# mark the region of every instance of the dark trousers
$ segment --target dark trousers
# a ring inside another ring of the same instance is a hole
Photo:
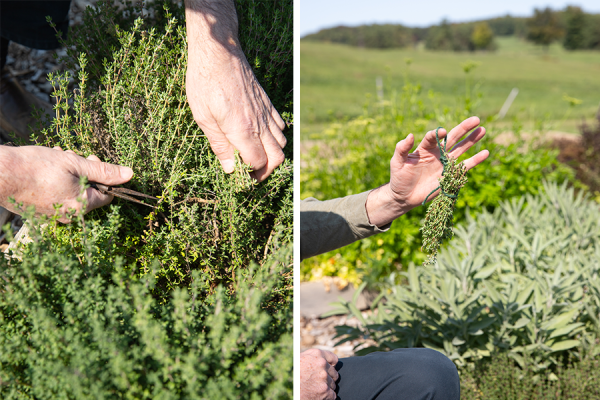
[[[337,386],[338,400],[390,400],[394,399],[419,400],[460,400],[460,382],[456,366],[443,354],[434,350],[421,348],[410,348],[408,349],[398,349],[393,351],[372,353],[365,356],[340,359],[336,367],[340,376]]]

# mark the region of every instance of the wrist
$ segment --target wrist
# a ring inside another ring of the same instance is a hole
[[[188,45],[188,57],[199,62],[213,63],[228,62],[233,58],[238,58],[242,53],[238,38],[238,21],[233,0],[186,0],[186,25]]]
[[[389,224],[397,218],[409,211],[410,207],[400,200],[392,191],[389,184],[386,184],[375,189],[370,192],[367,198],[366,207],[367,214],[370,224],[379,227]]]

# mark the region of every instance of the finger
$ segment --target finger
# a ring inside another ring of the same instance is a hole
[[[464,164],[467,170],[469,170],[487,159],[489,155],[489,151],[487,150],[482,150],[482,151],[478,153],[470,158],[464,161]]]
[[[392,161],[395,167],[401,168],[405,164],[408,157],[409,153],[412,148],[414,144],[414,135],[411,133],[403,140],[397,143]]]
[[[76,154],[78,154],[74,152],[74,151],[70,149],[65,151],[67,153]]]
[[[324,400],[336,400],[337,396],[335,392],[335,391],[330,389],[326,394],[326,398],[325,396]]]
[[[277,110],[276,110],[268,96],[259,84],[258,86],[260,93],[260,98],[264,107],[266,108],[266,115],[270,115],[270,119],[272,119],[274,124],[278,127],[281,132],[285,129],[286,125]],[[285,147],[285,143],[281,146],[281,147]],[[256,86],[255,89],[256,91]]]
[[[436,130],[432,130],[427,133],[419,145],[416,151],[423,150],[430,151],[435,150],[438,146],[436,135]],[[441,144],[443,138],[446,137],[446,130],[441,127],[438,131],[438,136]]]
[[[285,121],[282,118],[276,109],[273,106],[271,115],[274,121],[280,130],[282,131],[285,129],[286,125]]]
[[[335,366],[338,362],[338,356],[332,352],[324,350],[321,350],[321,353],[323,357],[331,366]]]
[[[334,390],[335,390],[336,386],[335,381],[329,376],[328,375],[326,382],[329,389]]]
[[[57,150],[62,151],[62,148],[59,146],[55,146],[54,145],[53,150]]]
[[[271,134],[277,142],[279,144],[280,148],[284,148],[286,146],[287,142],[287,138],[283,135],[282,130],[279,125],[274,119],[270,119],[269,124],[269,130]]]
[[[479,127],[472,132],[469,136],[454,146],[450,152],[451,156],[456,159],[458,158],[472,147],[476,143],[484,137],[486,132],[484,127]]]
[[[328,363],[327,365],[326,363],[326,370],[330,378],[335,382],[337,381],[339,377],[339,373],[338,372],[335,368],[335,365],[332,365]]]
[[[478,126],[480,124],[480,120],[477,116],[473,116],[468,118],[452,129],[448,135],[447,149],[450,149],[467,133]]]
[[[284,161],[285,157],[281,148],[278,142],[274,139],[272,135],[264,135],[263,138],[263,142],[264,150],[266,153],[267,161],[264,167],[253,171],[253,177],[260,182],[264,180]]]
[[[225,173],[229,174],[235,171],[235,157],[234,148],[225,135],[219,130],[205,128],[203,131],[209,141],[212,149],[219,161]]]
[[[97,190],[89,187],[86,191],[87,202],[86,213],[94,209],[102,207],[111,203],[114,198],[113,195],[104,194]]]
[[[97,161],[101,162],[101,161],[96,155],[92,154],[91,154],[86,158],[89,160],[93,161]]]
[[[80,176],[87,176],[89,181],[100,183],[107,185],[120,185],[130,180],[133,176],[133,172],[131,168],[102,162],[89,160],[79,157],[77,158],[77,171]]]

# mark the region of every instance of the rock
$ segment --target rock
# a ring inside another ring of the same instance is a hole
[[[308,347],[312,347],[316,342],[316,341],[315,337],[309,334],[302,336],[302,341],[301,346]]]

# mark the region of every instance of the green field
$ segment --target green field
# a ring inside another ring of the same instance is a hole
[[[505,120],[518,116],[526,126],[535,119],[543,118],[552,122],[550,129],[575,132],[582,117],[592,119],[600,105],[600,51],[586,51],[567,52],[558,44],[552,45],[546,53],[540,48],[513,37],[497,39],[498,51],[474,53],[436,52],[419,49],[376,50],[351,47],[336,44],[301,41],[300,77],[301,81],[301,133],[318,133],[323,126],[333,118],[360,115],[368,93],[375,97],[377,76],[382,76],[384,83],[384,97],[388,97],[391,91],[401,88],[405,74],[414,82],[420,82],[426,94],[430,89],[440,94],[442,104],[457,102],[457,97],[465,94],[465,75],[461,65],[470,60],[481,64],[471,72],[473,83],[479,83],[482,100],[476,110],[476,114],[483,117],[497,114],[512,88],[519,88],[519,93]],[[583,101],[569,110],[569,103],[563,99],[564,94]],[[407,70],[406,59],[411,59],[412,63]]]

